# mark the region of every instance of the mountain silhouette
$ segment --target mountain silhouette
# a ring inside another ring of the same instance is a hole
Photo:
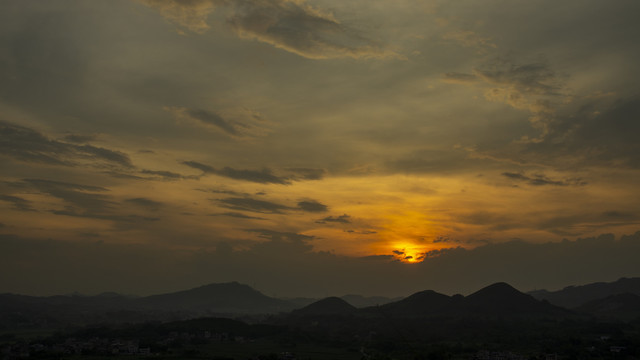
[[[311,316],[334,315],[348,315],[356,312],[357,308],[340,298],[336,297],[329,297],[324,299],[320,300],[300,309],[294,310],[291,314],[295,316]]]
[[[366,308],[370,312],[378,311],[390,317],[403,317],[408,318],[442,316],[483,316],[487,317],[502,316],[550,316],[556,314],[567,314],[566,310],[536,299],[519,291],[506,283],[495,283],[465,297],[461,295],[448,296],[431,290],[422,291],[414,294],[402,300],[377,307]]]
[[[551,292],[544,290],[533,291],[528,293],[540,300],[546,300],[555,305],[567,308],[576,308],[591,301],[608,297],[612,295],[628,293],[636,294],[640,296],[640,278],[621,278],[614,282],[600,282],[579,286],[570,286],[558,291]]]
[[[393,317],[421,317],[452,312],[453,308],[457,301],[451,297],[443,294],[438,293],[432,290],[426,290],[414,294],[402,300],[386,304],[378,307],[368,308],[368,310],[375,310]]]
[[[503,282],[499,282],[488,286],[464,298],[461,311],[472,314],[512,316],[515,315],[532,315],[553,314],[565,311],[548,303],[537,300],[533,297],[519,291],[508,284]]]
[[[235,282],[211,284],[192,289],[172,293],[149,296],[135,300],[137,307],[145,309],[178,310],[218,313],[270,313],[288,310],[292,309],[293,305],[286,301],[269,297],[246,285]]]

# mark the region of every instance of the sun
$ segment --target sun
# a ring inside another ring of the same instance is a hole
[[[423,246],[418,246],[412,243],[406,242],[400,243],[394,243],[392,247],[393,249],[392,251],[395,258],[401,262],[410,263],[418,263],[422,261],[424,257],[425,250]]]

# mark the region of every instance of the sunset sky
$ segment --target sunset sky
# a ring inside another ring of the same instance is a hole
[[[77,291],[89,294],[111,291],[142,295],[185,289],[213,282],[240,281],[273,296],[319,296],[352,293],[398,296],[425,289],[462,294],[496,281],[507,281],[524,291],[640,275],[640,46],[640,2],[633,0],[506,1],[312,0],[71,0],[32,1],[0,0],[0,292],[46,295]]]

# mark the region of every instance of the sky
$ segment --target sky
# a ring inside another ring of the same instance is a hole
[[[255,0],[68,0],[34,1],[0,0],[0,292],[40,295],[113,291],[141,295],[181,290],[215,282],[240,281],[273,296],[317,296],[350,294],[400,296],[427,289],[450,293],[468,293],[493,282],[506,281],[522,290],[546,289],[640,275],[640,93],[638,1],[569,0],[565,1]]]

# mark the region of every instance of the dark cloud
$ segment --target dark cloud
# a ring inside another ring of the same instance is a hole
[[[207,0],[178,1],[174,0],[140,0],[145,4],[156,9],[167,19],[194,32],[203,33],[208,29],[207,18],[217,6],[226,6],[232,13],[227,22],[240,38],[260,41],[306,58],[315,59],[341,58],[345,57],[358,58],[371,58],[400,57],[394,52],[382,49],[379,45],[334,18],[331,14],[312,7],[303,1],[279,0],[245,0],[239,1]]]
[[[182,179],[183,177],[182,175],[174,172],[166,171],[150,170],[145,169],[141,170],[142,174],[158,176],[164,179],[169,180],[173,180]]]
[[[476,77],[490,84],[499,86],[512,88],[523,94],[534,95],[561,95],[562,82],[555,72],[551,68],[547,61],[541,60],[523,64],[519,64],[512,59],[504,58],[499,58],[481,68],[475,69],[474,73]]]
[[[295,175],[294,178],[298,180],[320,180],[324,178],[326,172],[324,169],[304,168],[289,168],[285,170],[292,171]]]
[[[304,200],[299,202],[298,201],[297,207],[298,205],[298,208],[306,212],[324,212],[328,211],[328,207],[325,205],[315,200]]]
[[[344,232],[355,234],[368,235],[377,233],[377,231],[368,230],[364,230],[358,231],[351,229],[347,229],[349,230],[344,230]]]
[[[88,143],[97,139],[97,135],[92,135],[72,134],[68,134],[64,136],[64,140],[68,142],[77,143],[81,144],[80,143],[84,144]]]
[[[15,196],[11,195],[0,195],[0,201],[8,202],[8,203],[12,204],[13,209],[23,211],[35,211],[31,205],[31,202],[20,197]]]
[[[227,198],[216,200],[223,207],[234,210],[255,212],[262,213],[282,214],[283,213],[295,209],[288,206],[268,201],[242,197],[234,197],[230,198]]]
[[[124,203],[131,204],[142,207],[149,210],[155,211],[159,209],[159,208],[163,206],[163,203],[146,198],[145,198],[139,197],[141,198],[136,198],[126,199]]]
[[[236,139],[250,138],[263,135],[269,132],[269,122],[265,120],[261,114],[247,109],[232,109],[226,110],[224,115],[217,112],[201,109],[191,109],[184,107],[165,107],[164,109],[172,114],[178,123],[184,123],[201,128],[214,130]]]
[[[346,214],[342,214],[344,215],[334,216],[329,216],[322,219],[316,221],[316,223],[324,224],[327,223],[338,223],[347,224],[351,223],[351,216],[350,216]]]
[[[68,205],[64,211],[58,211],[58,213],[68,215],[77,215],[89,216],[103,214],[112,210],[116,204],[111,198],[103,193],[109,190],[103,187],[39,179],[23,179],[17,186],[35,190],[52,196],[65,201]]]
[[[129,168],[133,167],[130,158],[124,153],[87,144],[83,145],[72,144],[49,138],[33,129],[5,122],[0,121],[0,154],[22,161],[57,165],[76,166],[82,161],[87,165],[97,166],[101,164]]]
[[[398,250],[393,250],[392,252],[397,255],[404,255],[405,253],[404,251]]]
[[[549,178],[543,174],[534,174],[530,176],[527,176],[521,173],[504,172],[502,175],[513,180],[522,181],[535,186],[553,185],[554,186],[582,186],[587,185],[587,182],[580,178],[570,178],[559,180],[554,180]]]
[[[265,218],[251,216],[244,214],[236,212],[226,212],[224,213],[216,214],[212,214],[212,216],[226,216],[231,217],[244,219],[261,220],[265,220]]]
[[[235,125],[230,122],[226,120],[216,113],[203,110],[187,110],[187,114],[192,118],[197,120],[205,124],[212,125],[218,128],[224,132],[231,135],[238,135],[238,131]]]
[[[260,237],[267,239],[274,242],[283,242],[302,243],[306,243],[314,239],[314,237],[306,235],[290,232],[286,232],[276,231],[265,229],[246,229],[246,231],[259,234]]]
[[[285,177],[281,177],[273,174],[271,170],[267,168],[260,170],[252,170],[236,169],[229,167],[225,167],[221,169],[217,169],[208,165],[193,161],[185,161],[181,164],[200,170],[206,174],[212,174],[233,179],[253,182],[265,184],[270,184],[268,183],[277,184],[288,185],[291,183],[289,179]]]

